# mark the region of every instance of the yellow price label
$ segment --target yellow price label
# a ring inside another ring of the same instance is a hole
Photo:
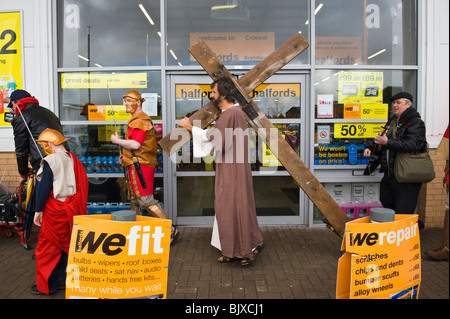
[[[334,138],[374,138],[380,132],[383,130],[384,123],[334,123]]]

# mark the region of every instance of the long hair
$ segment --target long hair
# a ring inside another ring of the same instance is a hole
[[[228,102],[233,103],[235,102],[237,94],[237,91],[233,82],[229,77],[225,76],[221,76],[211,84],[211,88],[213,88],[217,83],[217,89],[219,93],[221,96],[225,96],[225,98]]]

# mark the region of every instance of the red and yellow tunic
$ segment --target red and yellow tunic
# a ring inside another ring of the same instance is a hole
[[[133,117],[128,121],[127,130],[125,138],[134,140],[141,144],[141,147],[137,150],[133,151],[138,160],[147,186],[146,191],[142,186],[132,164],[133,164],[132,154],[129,149],[123,148],[123,163],[129,174],[131,187],[135,196],[145,196],[153,194],[153,184],[157,154],[157,147],[154,127],[151,118],[143,112],[140,112],[133,115]],[[135,180],[138,187],[139,194],[136,194],[135,187]]]

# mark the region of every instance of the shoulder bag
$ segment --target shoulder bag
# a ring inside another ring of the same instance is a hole
[[[397,152],[396,155],[394,165],[394,173],[397,180],[401,183],[426,183],[432,181],[435,177],[434,165],[429,155],[428,148],[425,152],[416,154],[408,152]]]

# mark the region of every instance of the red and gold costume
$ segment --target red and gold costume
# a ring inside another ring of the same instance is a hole
[[[142,186],[136,171],[133,165],[133,154],[129,149],[123,148],[123,164],[127,170],[132,191],[132,195],[136,198],[153,194],[153,183],[156,164],[157,152],[157,147],[154,127],[152,121],[148,115],[143,112],[140,112],[133,115],[133,116],[128,123],[125,138],[134,140],[141,144],[141,147],[133,152],[139,163],[146,183],[146,191]]]
[[[83,165],[73,153],[69,152],[61,152],[53,153],[47,142],[51,142],[56,145],[62,144],[66,139],[59,132],[49,129],[45,129],[41,134],[38,140],[47,155],[42,161],[41,168],[36,175],[39,182],[43,179],[44,167],[46,165],[50,168],[53,181],[50,192],[46,200],[43,211],[42,220],[38,243],[35,251],[36,261],[36,281],[38,290],[49,295],[49,278],[55,268],[60,263],[60,258],[63,252],[68,255],[73,224],[73,217],[76,215],[83,215],[87,214],[87,203],[89,183]]]

